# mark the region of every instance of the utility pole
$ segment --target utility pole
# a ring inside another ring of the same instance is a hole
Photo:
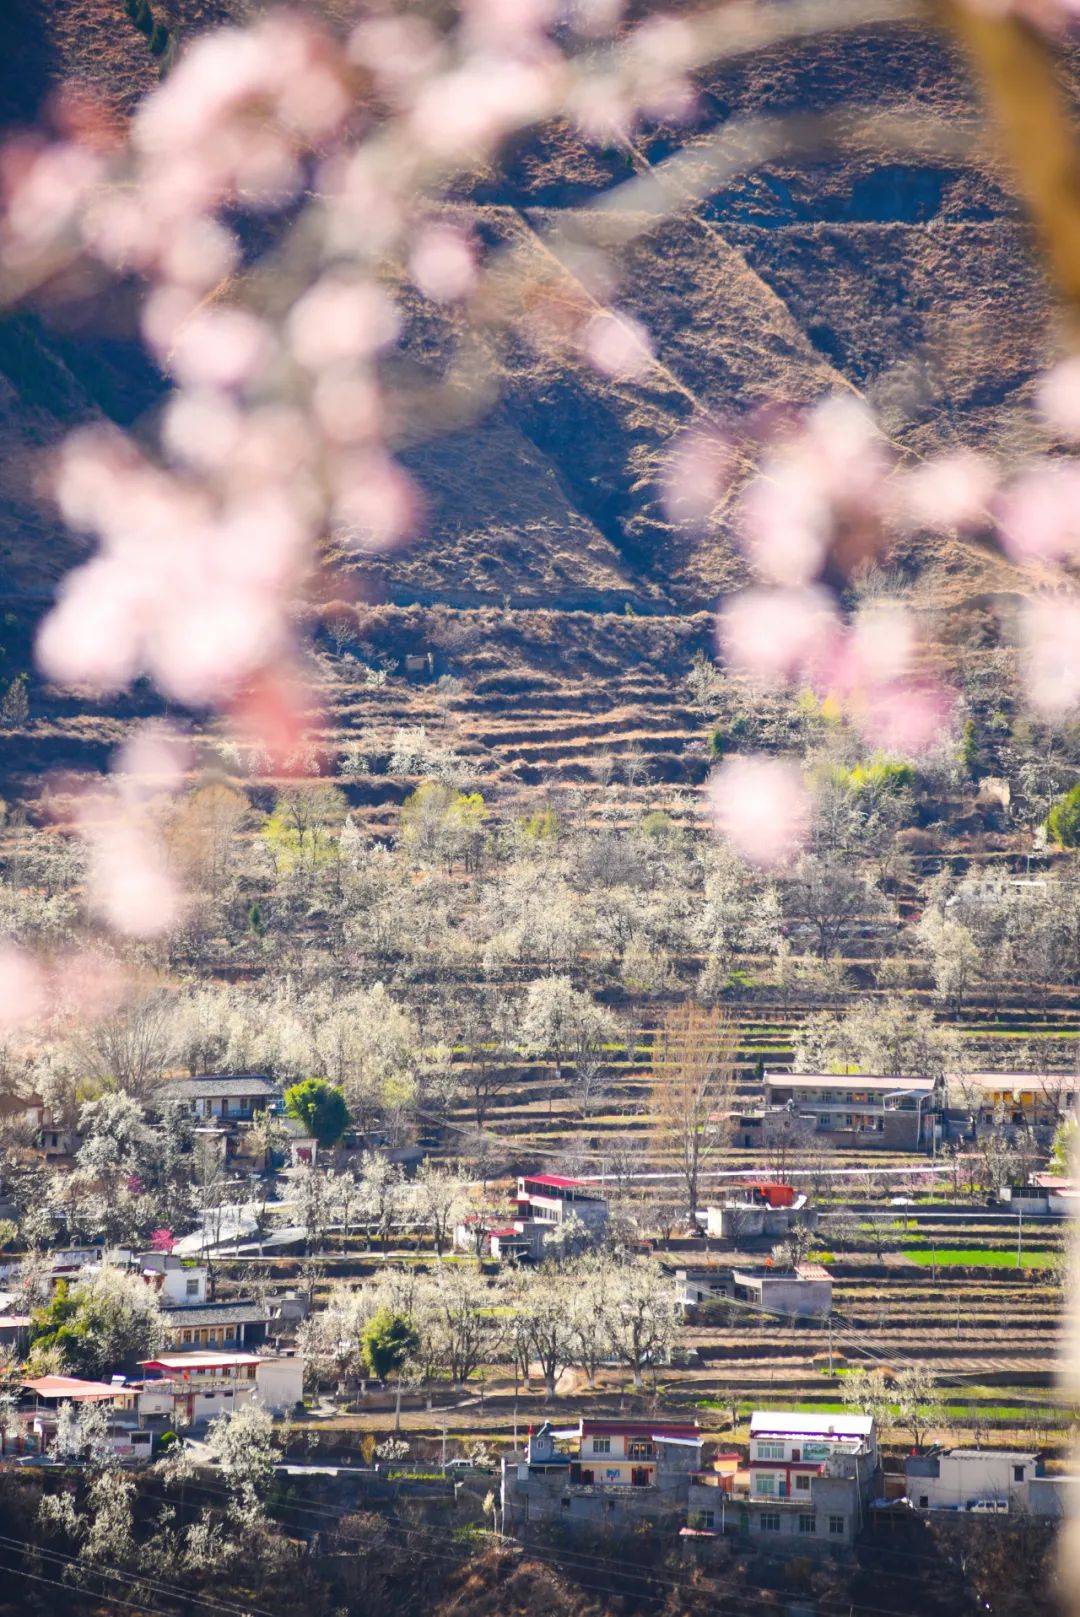
[[[827,1318],[828,1342],[828,1369],[830,1377],[833,1375],[833,1341],[831,1311]]]
[[[1018,1225],[1016,1267],[1022,1267],[1022,1222],[1023,1214],[1022,1209],[1018,1209]]]

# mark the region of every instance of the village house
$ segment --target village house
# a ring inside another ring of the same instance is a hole
[[[157,1095],[159,1104],[182,1103],[198,1121],[230,1123],[249,1122],[257,1112],[271,1109],[280,1098],[280,1088],[266,1078],[240,1075],[211,1075],[184,1079],[174,1079],[163,1085]]]
[[[182,1353],[163,1353],[140,1364],[145,1376],[138,1394],[138,1410],[144,1418],[164,1417],[180,1425],[195,1424],[232,1411],[256,1398],[275,1414],[286,1414],[302,1401],[305,1360],[302,1355],[263,1356],[238,1352],[196,1350]]]
[[[166,1334],[166,1346],[171,1350],[212,1346],[235,1347],[255,1345],[264,1339],[271,1311],[268,1303],[242,1298],[213,1301],[208,1298],[208,1268],[192,1259],[164,1253],[142,1253],[136,1261],[144,1278],[158,1293]]]
[[[947,1448],[936,1446],[926,1453],[907,1457],[904,1462],[908,1503],[918,1510],[947,1510],[967,1512],[1007,1513],[1011,1510],[1028,1510],[1030,1486],[1035,1479],[1043,1477],[1043,1468],[1038,1454],[999,1449]]]
[[[525,1455],[511,1455],[503,1458],[501,1501],[505,1531],[525,1532],[531,1526],[607,1527],[610,1531],[644,1523],[675,1525],[685,1514],[691,1476],[700,1469],[703,1439],[697,1422],[672,1422],[659,1417],[653,1421],[580,1420],[575,1428],[557,1431],[548,1422],[528,1438]]]
[[[58,1375],[23,1380],[11,1430],[0,1437],[0,1453],[46,1454],[53,1446],[63,1406],[102,1405],[106,1411],[106,1439],[114,1455],[124,1461],[149,1460],[152,1449],[152,1433],[140,1429],[136,1392],[121,1380],[109,1383]]]
[[[755,1412],[751,1419],[749,1459],[746,1472],[701,1472],[692,1479],[689,1492],[687,1526],[695,1533],[737,1533],[767,1549],[799,1552],[846,1549],[854,1543],[879,1486],[880,1466],[874,1418],[860,1415],[805,1415],[780,1411]]]
[[[767,1263],[759,1266],[721,1266],[681,1269],[676,1272],[680,1300],[685,1307],[727,1301],[759,1312],[795,1319],[826,1319],[830,1313],[832,1301],[832,1279],[822,1265],[804,1263],[794,1267]]]
[[[809,1133],[821,1142],[840,1148],[896,1150],[928,1150],[940,1133],[940,1117],[943,1100],[943,1080],[900,1076],[764,1073],[765,1107],[762,1132],[765,1144],[779,1125],[778,1114],[783,1113],[804,1119]]]
[[[1075,1108],[1080,1090],[1080,1076],[1076,1073],[1027,1073],[982,1072],[949,1076],[947,1090],[951,1131],[973,1134],[988,1128],[1003,1127],[1007,1130],[1032,1130],[1042,1143],[1047,1143],[1057,1125]]]
[[[792,1186],[778,1183],[752,1182],[724,1188],[717,1203],[708,1207],[706,1215],[706,1233],[710,1238],[727,1240],[737,1244],[763,1238],[782,1238],[796,1224],[815,1229],[817,1221],[816,1212],[809,1208],[806,1195],[796,1192]]]
[[[1000,1187],[997,1196],[998,1202],[1018,1215],[1040,1217],[1062,1217],[1078,1211],[1080,1207],[1080,1189],[1071,1178],[1050,1174],[1034,1174],[1025,1184]]]
[[[587,1183],[562,1176],[543,1173],[518,1177],[515,1212],[503,1222],[481,1223],[476,1215],[467,1218],[455,1229],[454,1242],[456,1249],[475,1253],[478,1248],[496,1259],[514,1258],[528,1263],[541,1261],[547,1248],[554,1243],[569,1247],[580,1246],[601,1238],[608,1224],[608,1203],[599,1191]]]

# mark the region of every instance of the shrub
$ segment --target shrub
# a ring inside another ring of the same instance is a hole
[[[1080,846],[1080,782],[1052,805],[1046,820],[1046,829],[1051,840],[1060,846],[1070,848]]]

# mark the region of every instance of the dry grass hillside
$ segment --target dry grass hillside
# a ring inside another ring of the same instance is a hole
[[[341,593],[417,609],[401,617],[392,656],[432,650],[439,671],[465,675],[478,691],[455,725],[526,786],[552,767],[580,777],[596,752],[641,748],[656,755],[660,780],[687,780],[699,773],[678,760],[693,729],[679,708],[692,652],[708,643],[703,612],[746,575],[728,530],[690,537],[665,521],[656,482],[667,445],[698,408],[736,416],[768,399],[807,401],[837,387],[872,396],[897,443],[917,453],[959,442],[1017,448],[1031,438],[1025,395],[1050,342],[1047,302],[1017,208],[980,140],[969,163],[939,169],[884,151],[829,163],[775,164],[644,239],[624,257],[619,300],[653,332],[658,360],[646,379],[621,385],[561,356],[520,345],[501,358],[502,399],[481,422],[412,452],[409,460],[428,497],[422,532],[407,550],[356,564]],[[700,115],[690,127],[646,132],[632,151],[591,149],[565,127],[524,144],[454,200],[486,240],[542,255],[542,230],[616,181],[730,118],[852,105],[970,120],[973,106],[962,68],[935,36],[907,26],[875,29],[761,53],[703,76]],[[124,295],[70,310],[17,311],[0,326],[0,580],[9,668],[26,664],[33,621],[76,549],[34,492],[37,457],[73,423],[102,414],[131,426],[150,416],[164,386],[133,342],[133,307]],[[81,84],[121,120],[154,81],[155,66],[116,0],[13,0],[0,19],[0,98],[13,123],[33,116],[63,81]],[[0,766],[21,775],[47,764],[98,767],[142,696],[100,713],[33,688],[33,734],[5,738]],[[912,541],[898,561],[936,607],[981,604],[1016,586],[1007,570],[949,543]],[[386,692],[356,692],[346,664],[328,674],[328,705],[340,732],[426,713],[429,697],[403,690],[392,718]],[[181,38],[250,9],[245,0],[161,0],[160,15]],[[414,352],[436,365],[454,334],[416,306],[408,309]],[[622,637],[612,627],[629,610],[639,616]]]

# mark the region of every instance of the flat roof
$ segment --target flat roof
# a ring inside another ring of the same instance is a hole
[[[873,1417],[866,1415],[818,1415],[781,1411],[758,1411],[751,1416],[750,1435],[767,1434],[808,1436],[869,1437],[874,1425]]]
[[[78,1402],[111,1399],[128,1390],[124,1385],[110,1385],[100,1382],[59,1375],[23,1380],[22,1387],[32,1391],[40,1398],[68,1400]]]
[[[237,1352],[204,1353],[200,1351],[161,1354],[150,1360],[140,1362],[141,1367],[182,1371],[200,1368],[223,1368],[256,1365],[264,1361],[260,1355],[248,1355]]]
[[[766,1086],[808,1089],[819,1088],[845,1088],[878,1092],[896,1092],[913,1093],[922,1091],[931,1092],[935,1086],[935,1080],[915,1077],[870,1075],[793,1074],[765,1072],[764,1081]]]
[[[948,1078],[949,1084],[960,1085],[971,1083],[985,1089],[998,1090],[1033,1090],[1051,1093],[1064,1089],[1075,1089],[1080,1087],[1080,1075],[1065,1072],[1044,1074],[1027,1072],[995,1072],[962,1074],[949,1074]]]
[[[582,1418],[580,1432],[581,1437],[596,1435],[611,1435],[635,1437],[647,1437],[676,1440],[681,1439],[697,1440],[701,1438],[700,1427],[697,1422],[613,1421],[586,1419]]]

